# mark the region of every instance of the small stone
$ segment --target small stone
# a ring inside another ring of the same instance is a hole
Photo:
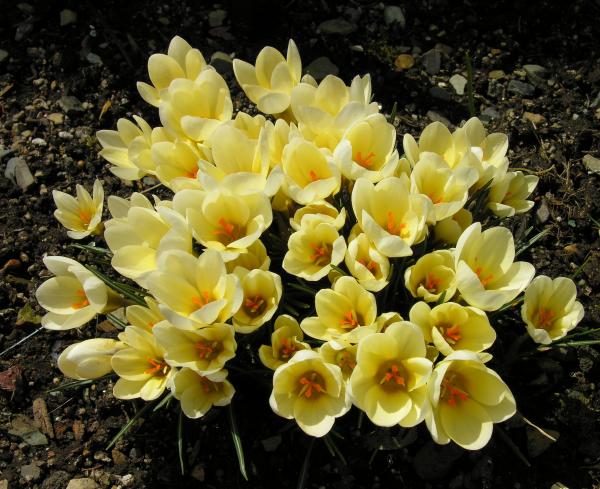
[[[528,426],[527,429],[527,446],[528,452],[531,457],[537,457],[543,453],[555,442],[547,436],[532,427]],[[543,430],[549,435],[556,440],[560,437],[560,433],[554,430],[547,429]]]
[[[77,13],[69,9],[65,9],[60,12],[60,26],[62,27],[75,23],[77,20]]]
[[[59,105],[66,113],[82,111],[83,110],[81,102],[75,96],[63,95],[58,102]]]
[[[40,138],[36,138],[32,139],[31,143],[36,146],[47,146],[47,142],[44,139]]]
[[[56,124],[63,124],[64,120],[64,115],[61,113],[52,113],[45,117],[52,122]]]
[[[86,55],[86,57],[87,61],[95,65],[102,65],[102,60],[100,56],[92,52],[91,52]]]
[[[546,121],[546,119],[543,115],[529,112],[524,112],[523,114],[523,118],[530,121],[536,125],[538,125]]]
[[[550,216],[550,211],[548,206],[546,200],[542,198],[541,203],[539,207],[536,211],[536,217],[539,223],[543,224],[547,222]]]
[[[110,457],[104,452],[103,451],[99,451],[95,453],[93,457],[94,459],[95,460],[103,462],[108,463],[112,461]]]
[[[467,85],[467,79],[463,76],[459,74],[454,74],[449,80],[450,85],[454,88],[455,92],[459,95],[463,95],[464,93],[465,86]]]
[[[316,59],[309,64],[306,69],[306,72],[315,78],[315,80],[319,81],[324,78],[328,75],[337,75],[339,71],[338,67],[327,57],[323,56]]]
[[[447,126],[451,125],[450,121],[442,115],[434,111],[431,110],[427,112],[426,116],[433,122],[440,122]]]
[[[224,21],[227,16],[227,12],[226,11],[221,9],[216,9],[218,10],[211,11],[208,16],[208,19],[210,27],[218,27],[223,25]]]
[[[116,449],[111,450],[112,461],[113,460],[115,465],[126,465],[128,461],[127,457],[120,451]]]
[[[526,97],[532,96],[535,92],[535,87],[528,83],[522,82],[518,80],[512,79],[509,83],[507,88],[508,92],[518,95]]]
[[[523,68],[529,81],[536,86],[545,86],[545,78],[547,74],[547,70],[542,66],[534,64],[528,64],[523,66]]]
[[[232,73],[233,69],[232,59],[228,54],[221,51],[215,51],[211,57],[210,63],[216,70],[218,72],[223,75]]]
[[[494,80],[500,79],[504,77],[505,77],[505,72],[502,70],[493,70],[488,73],[488,78]]]
[[[323,22],[318,26],[317,30],[322,33],[326,35],[333,35],[337,34],[342,35],[348,35],[354,32],[357,28],[357,26],[345,20],[340,18],[332,19]]]
[[[41,472],[40,468],[34,464],[28,464],[22,466],[20,471],[21,477],[23,477],[26,481],[30,482],[39,479]]]
[[[205,471],[203,466],[199,464],[195,466],[194,467],[190,474],[191,477],[201,482],[205,481]]]
[[[19,157],[12,157],[7,163],[5,171],[5,176],[24,191],[34,182],[34,178],[25,160]]]
[[[437,86],[434,86],[429,89],[429,93],[433,98],[444,101],[449,101],[453,98],[449,92],[442,88]]]
[[[424,53],[421,58],[421,62],[426,72],[430,75],[434,75],[438,74],[441,68],[441,52],[434,48]]]
[[[8,489],[8,480],[4,479],[5,480],[0,480],[0,489]]]
[[[412,68],[415,63],[414,57],[409,54],[400,54],[395,60],[394,64],[398,71],[402,70],[406,70]]]
[[[134,476],[131,474],[125,474],[125,475],[121,477],[121,483],[122,483],[124,487],[128,487],[133,484],[134,480]]]
[[[583,162],[588,171],[600,174],[600,159],[596,158],[591,155],[588,154],[583,157]]]
[[[59,131],[58,135],[60,139],[69,140],[73,139],[73,135],[70,133],[66,131]]]
[[[4,50],[0,49],[0,63],[4,61],[8,56],[8,52]]]
[[[402,10],[399,6],[393,5],[389,5],[384,8],[384,20],[387,25],[398,24],[402,30],[406,27],[406,20]]]
[[[71,479],[68,484],[66,489],[97,489],[100,487],[93,479],[87,478],[81,478],[77,479]]]
[[[18,24],[15,35],[15,41],[20,41],[24,39],[28,33],[32,31],[33,29],[33,25],[29,23],[25,22],[25,23]]]

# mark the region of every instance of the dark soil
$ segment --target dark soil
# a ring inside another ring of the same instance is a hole
[[[4,0],[0,2],[0,48],[9,54],[0,63],[0,232],[0,352],[40,327],[21,318],[28,308],[40,314],[33,292],[48,275],[41,261],[43,254],[62,254],[83,260],[53,217],[52,189],[73,193],[76,182],[91,187],[94,178],[102,178],[106,193],[129,194],[133,189],[152,186],[151,180],[128,188],[108,172],[94,137],[96,130],[115,127],[118,118],[139,114],[157,125],[157,114],[136,94],[135,81],[146,80],[146,60],[151,53],[164,50],[176,33],[203,51],[207,59],[218,50],[251,61],[266,43],[283,50],[290,36],[297,41],[305,66],[319,56],[328,56],[348,83],[354,74],[371,72],[375,96],[388,114],[396,102],[398,132],[416,135],[432,119],[446,118],[453,126],[468,118],[467,95],[457,95],[447,81],[455,72],[466,75],[465,54],[468,50],[474,70],[475,112],[485,118],[489,130],[509,134],[511,166],[540,175],[534,210],[523,220],[509,222],[517,234],[528,225],[551,232],[522,255],[542,273],[553,276],[574,274],[586,315],[579,328],[596,328],[600,322],[600,256],[598,226],[589,218],[600,220],[600,176],[588,172],[581,159],[587,154],[600,158],[600,45],[598,39],[599,2],[590,0],[509,2],[402,2],[407,27],[385,24],[382,3],[354,1],[341,8],[322,0],[278,1],[226,1],[220,6],[227,14],[221,26],[210,27],[208,15],[218,7],[200,2],[33,0],[26,4]],[[471,453],[452,445],[436,447],[423,427],[412,431],[376,429],[365,420],[359,432],[355,411],[335,424],[343,440],[333,437],[346,460],[331,455],[322,441],[314,442],[268,409],[269,386],[242,378],[234,401],[250,482],[240,477],[225,410],[214,409],[203,421],[184,421],[184,461],[187,475],[181,476],[176,441],[177,416],[170,408],[148,415],[145,421],[107,451],[105,446],[140,406],[112,398],[110,380],[52,393],[48,390],[64,382],[56,366],[57,356],[67,344],[104,333],[92,324],[78,332],[40,332],[0,357],[0,487],[64,488],[72,478],[90,477],[102,487],[279,487],[296,487],[308,448],[313,447],[304,487],[347,488],[427,487],[452,488],[548,488],[558,481],[572,489],[600,487],[600,351],[594,346],[563,347],[514,358],[501,373],[515,394],[520,415],[500,426],[487,448]],[[25,192],[3,176],[8,159],[22,156],[36,178]],[[14,433],[16,424],[39,418],[48,441],[37,446]],[[318,33],[319,23],[336,17],[348,20],[354,31],[347,35]],[[441,71],[432,75],[423,70],[422,54],[437,46],[441,52]],[[509,329],[508,338],[520,337],[524,331],[516,312],[494,326]],[[418,63],[408,70],[396,71],[394,61],[400,53],[412,53]],[[58,14],[67,7],[77,13],[76,22],[61,27]],[[508,89],[513,79],[532,86],[526,98]],[[553,444],[524,422],[522,416],[559,438]],[[530,63],[547,68],[541,79],[532,78],[522,67]],[[243,99],[229,71],[226,75],[239,106]],[[74,106],[65,106],[65,96],[76,97]],[[528,339],[521,348],[535,349]]]

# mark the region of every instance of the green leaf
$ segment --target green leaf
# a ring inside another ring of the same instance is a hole
[[[144,406],[125,424],[113,438],[109,444],[106,448],[107,451],[114,446],[122,436],[126,433],[132,428],[136,421],[143,417],[143,416],[154,404],[150,402],[146,402]]]
[[[178,452],[180,464],[181,474],[183,475],[185,474],[185,470],[183,452],[183,412],[180,408],[177,429],[177,438]]]
[[[316,438],[312,437],[310,441],[299,476],[298,481],[296,488],[299,489],[304,489],[308,476],[308,472],[310,465],[310,461],[312,453]]]
[[[248,477],[246,472],[246,468],[244,454],[242,444],[237,425],[233,409],[232,402],[228,406],[228,415],[229,419],[232,438],[238,460],[239,468],[240,472],[245,480],[248,481]]]

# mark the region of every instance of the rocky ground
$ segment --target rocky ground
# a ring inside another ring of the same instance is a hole
[[[398,132],[416,135],[432,119],[456,126],[468,118],[466,53],[473,65],[475,110],[492,130],[509,134],[511,166],[540,176],[535,208],[527,220],[510,223],[517,233],[527,225],[550,233],[522,255],[547,275],[574,275],[587,314],[580,328],[596,328],[600,322],[599,178],[600,168],[600,46],[597,40],[598,1],[468,2],[461,6],[446,0],[403,2],[395,6],[355,0],[343,7],[321,0],[205,3],[188,1],[91,2],[31,0],[27,3],[3,2],[0,31],[0,353],[38,330],[39,311],[33,292],[48,275],[40,260],[45,253],[80,257],[53,217],[52,189],[73,192],[76,182],[90,187],[95,178],[102,179],[107,193],[126,193],[153,185],[152,179],[127,187],[107,171],[94,135],[97,130],[114,127],[118,118],[140,113],[156,126],[158,117],[137,95],[134,81],[146,79],[145,64],[150,53],[163,51],[176,33],[201,50],[235,87],[230,60],[232,55],[251,61],[266,43],[284,50],[289,37],[295,38],[308,70],[317,77],[336,72],[347,81],[357,73],[371,72],[375,97],[388,113],[396,102]],[[0,356],[0,489],[26,487],[82,489],[100,487],[296,487],[307,450],[313,449],[304,487],[555,488],[600,488],[600,396],[595,383],[600,373],[600,353],[595,345],[566,346],[515,358],[502,372],[518,401],[520,415],[498,428],[490,445],[472,454],[452,446],[435,447],[425,430],[377,430],[349,414],[339,425],[341,457],[332,456],[321,441],[314,444],[267,409],[268,388],[246,379],[235,404],[251,482],[245,482],[239,475],[225,411],[214,410],[204,421],[185,422],[184,477],[180,472],[176,438],[177,417],[167,408],[147,416],[144,422],[107,451],[108,442],[135,412],[135,403],[115,401],[108,380],[73,389],[51,390],[64,382],[55,366],[57,356],[68,343],[104,332],[101,325],[59,335],[41,331]],[[523,328],[512,316],[496,327]],[[529,420],[557,439],[554,443],[525,421]],[[243,98],[237,88],[232,88],[239,108]]]

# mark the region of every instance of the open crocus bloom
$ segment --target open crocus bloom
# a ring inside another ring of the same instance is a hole
[[[495,181],[490,188],[487,207],[497,216],[502,217],[508,217],[529,211],[533,207],[534,202],[526,199],[535,189],[539,181],[539,177],[532,175],[525,175],[521,172],[508,172],[502,177]]]
[[[463,208],[452,216],[436,223],[434,229],[434,233],[435,239],[451,245],[455,245],[465,229],[473,223],[473,217],[471,212]]]
[[[559,277],[554,280],[546,276],[542,275],[535,278],[527,288],[525,292],[524,302],[521,311],[522,320],[526,323],[527,331],[535,342],[543,344],[548,344],[563,337],[582,320],[584,313],[583,306],[576,299],[577,290],[575,284],[571,279],[564,277]]]
[[[427,411],[427,382],[432,370],[432,362],[425,358],[426,351],[424,339],[419,327],[409,322],[392,323],[383,333],[377,333],[363,339],[358,346],[356,365],[350,378],[353,403],[365,412],[371,421],[378,426],[392,426],[398,424],[405,427],[411,427],[422,421]]]
[[[229,404],[235,392],[233,385],[226,379],[228,372],[224,370],[208,375],[202,375],[188,368],[183,368],[176,373],[173,380],[173,391],[174,397],[180,401],[182,410],[188,418],[195,419],[202,417],[209,411],[212,406],[225,406]]]
[[[172,81],[178,78],[185,78],[193,81],[203,69],[211,67],[206,65],[205,59],[199,50],[191,47],[185,40],[178,36],[175,36],[170,43],[167,54],[153,54],[148,61],[148,73],[152,85],[142,82],[137,83],[138,90],[142,98],[151,105],[159,107],[162,95],[169,86]]]
[[[162,184],[176,192],[183,189],[190,188],[201,188],[201,184],[198,180],[199,164],[201,153],[197,146],[189,142],[179,141],[161,141],[152,145],[151,150],[151,156],[156,166],[156,176]]]
[[[352,232],[345,257],[345,263],[349,271],[365,289],[372,292],[377,292],[383,289],[388,283],[388,278],[390,270],[390,264],[388,258],[379,252],[363,232],[352,238]]]
[[[485,311],[494,311],[511,301],[528,286],[535,273],[535,268],[528,262],[514,262],[515,252],[513,235],[509,230],[503,227],[494,227],[481,232],[481,223],[477,222],[468,227],[461,236],[457,243],[455,251],[456,285],[459,291],[464,299],[471,305]]]
[[[92,234],[99,234],[102,230],[102,216],[104,193],[102,185],[98,179],[94,181],[92,197],[82,185],[76,185],[76,197],[57,190],[53,190],[53,198],[57,208],[54,213],[55,218],[68,230],[67,235],[74,239],[81,239]]]
[[[265,114],[278,114],[287,110],[290,104],[290,95],[293,88],[300,82],[302,69],[300,56],[294,41],[290,40],[288,44],[287,59],[275,48],[268,46],[262,49],[258,55],[254,66],[244,61],[237,59],[233,60],[233,67],[236,78],[241,87],[249,99],[256,104],[258,109]]]
[[[409,194],[407,178],[389,177],[382,180],[375,185],[365,178],[359,178],[356,182],[352,191],[352,206],[359,226],[382,254],[389,257],[400,257],[413,255],[411,246],[420,242],[424,239],[427,233],[427,222],[431,207],[431,203],[426,196],[418,194]]]
[[[301,323],[301,327],[307,335],[324,341],[337,340],[356,343],[366,336],[375,332],[375,320],[377,316],[377,308],[374,294],[365,290],[353,277],[343,276],[336,281],[332,289],[321,289],[315,296],[316,317],[307,317]]]
[[[158,343],[165,351],[164,357],[168,364],[174,367],[187,367],[200,374],[205,375],[213,374],[221,370],[227,361],[234,357],[237,346],[234,337],[234,329],[230,324],[222,323],[217,323],[201,329],[186,331],[175,327],[164,320],[152,329]]]
[[[322,437],[330,431],[336,418],[346,413],[351,407],[349,396],[339,367],[325,362],[316,351],[303,350],[298,352],[286,363],[280,366],[275,370],[273,378],[273,390],[269,400],[270,405],[275,413],[287,419],[294,419],[302,430],[309,435],[316,437]]]
[[[158,345],[154,336],[150,331],[133,326],[128,326],[123,333],[119,333],[119,339],[127,346],[112,356],[112,369],[120,376],[113,389],[113,395],[120,399],[130,399],[141,398],[147,401],[159,398],[171,381],[175,372],[166,362],[164,358],[164,349]]]
[[[274,326],[274,330],[271,336],[271,346],[263,345],[259,348],[259,357],[264,366],[273,370],[287,362],[291,358],[300,350],[310,350],[310,346],[306,343],[302,341],[304,337],[303,333],[296,320],[292,317],[288,315],[279,315],[275,321]]]
[[[438,302],[444,294],[443,302],[451,300],[456,291],[456,287],[453,252],[449,250],[438,250],[427,254],[418,259],[416,263],[412,266],[407,268],[405,272],[405,285],[413,297],[417,298],[421,298],[427,302]]]
[[[41,325],[50,330],[66,330],[80,327],[102,312],[109,312],[120,307],[121,299],[90,271],[74,260],[65,257],[55,256],[48,256],[43,259],[45,266],[56,276],[41,284],[36,291],[36,299],[41,306],[48,311],[42,318]]]
[[[125,347],[125,345],[119,341],[113,339],[103,338],[93,338],[68,346],[60,355],[58,359],[58,366],[62,373],[67,377],[78,380],[95,379],[112,372],[111,359],[113,355]]]
[[[467,450],[477,450],[485,446],[491,437],[494,423],[499,423],[513,416],[516,411],[515,400],[509,388],[494,371],[488,368],[481,362],[476,353],[462,350],[454,352],[436,366],[428,383],[428,396],[433,410],[424,418],[435,443],[446,444],[451,440]]]
[[[356,365],[356,358],[358,345],[344,342],[336,341],[334,342],[330,341],[325,343],[324,343],[319,347],[318,351],[321,356],[326,362],[337,366],[341,369],[343,378],[347,381],[350,377]]]
[[[175,250],[164,253],[159,259],[157,270],[147,277],[147,287],[160,304],[160,310],[170,323],[183,329],[193,329],[205,327],[215,322],[223,322],[230,318],[239,308],[243,297],[238,278],[232,274],[227,274],[223,260],[218,252],[206,249],[198,258],[184,251]]]
[[[446,356],[457,350],[467,350],[477,353],[481,352],[490,347],[496,339],[496,334],[484,312],[474,307],[466,307],[456,303],[450,302],[439,305],[432,308],[425,302],[418,302],[410,309],[410,321],[417,325],[421,328],[426,342],[433,344],[439,352]]]
[[[250,271],[238,267],[234,272],[240,280],[244,296],[241,307],[233,316],[233,322],[236,332],[243,333],[251,333],[270,320],[277,310],[282,294],[282,286],[280,276],[275,273],[258,269]]]

